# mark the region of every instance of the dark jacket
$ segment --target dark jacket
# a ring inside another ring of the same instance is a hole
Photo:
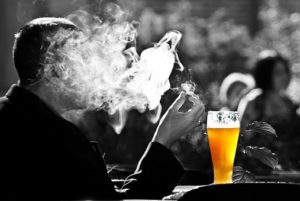
[[[0,98],[0,158],[1,162],[0,177],[0,199],[37,199],[41,200],[50,199],[111,199],[134,198],[160,199],[165,195],[169,195],[183,174],[183,168],[166,147],[154,142],[150,143],[144,155],[140,161],[135,173],[126,180],[124,184],[123,193],[116,190],[107,173],[106,167],[102,158],[92,147],[87,139],[75,125],[64,119],[36,96],[23,88],[15,85],[8,91],[5,97]]]

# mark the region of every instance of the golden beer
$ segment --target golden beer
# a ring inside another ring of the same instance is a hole
[[[232,183],[232,178],[233,168],[236,150],[238,141],[240,127],[239,129],[239,122],[237,112],[232,112],[228,111],[222,112],[216,112],[210,111],[208,114],[207,130],[208,136],[209,145],[212,159],[214,172],[214,184]],[[211,117],[214,115],[216,117]]]

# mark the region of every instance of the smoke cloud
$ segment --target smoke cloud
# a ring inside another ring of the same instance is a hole
[[[165,34],[163,38],[152,47],[144,50],[139,57],[134,45],[136,40],[138,23],[134,21],[126,21],[127,15],[115,4],[109,4],[104,10],[102,17],[94,16],[83,10],[77,11],[66,17],[81,29],[81,31],[73,31],[62,29],[58,30],[56,34],[48,36],[47,40],[53,41],[49,47],[44,59],[45,68],[43,73],[58,92],[72,95],[76,100],[77,104],[92,109],[103,109],[113,116],[111,123],[117,133],[120,133],[126,121],[127,113],[130,109],[136,109],[140,112],[144,112],[147,109],[153,111],[151,118],[152,122],[158,121],[161,110],[160,100],[162,95],[170,88],[169,77],[176,61],[179,65],[179,70],[183,70],[183,67],[179,61],[176,51],[176,46],[181,38],[181,33],[177,31],[171,31]]]

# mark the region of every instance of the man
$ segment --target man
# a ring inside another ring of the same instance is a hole
[[[184,172],[183,168],[168,149],[176,139],[190,132],[197,126],[199,118],[204,114],[204,107],[197,98],[189,98],[195,105],[186,113],[177,112],[185,100],[185,95],[181,94],[162,118],[153,138],[133,175],[129,176],[121,190],[116,189],[107,174],[106,167],[102,158],[94,150],[87,139],[75,125],[61,117],[61,114],[68,110],[82,108],[74,99],[75,94],[70,95],[56,90],[46,76],[55,76],[60,80],[59,73],[54,72],[50,75],[45,76],[43,58],[47,52],[51,41],[45,36],[55,34],[58,30],[73,31],[81,31],[69,20],[58,18],[38,18],[25,25],[16,36],[13,52],[15,66],[19,76],[19,84],[12,86],[0,102],[0,121],[1,131],[0,148],[1,168],[0,175],[1,191],[0,195],[1,199],[37,199],[41,200],[50,199],[110,199],[137,198],[160,199],[165,195],[170,194]]]

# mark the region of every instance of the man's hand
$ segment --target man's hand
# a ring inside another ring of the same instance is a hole
[[[186,112],[180,112],[178,111],[184,103],[186,99],[185,93],[182,93],[174,102],[167,111],[161,119],[159,124],[155,133],[152,141],[158,142],[168,148],[170,148],[174,141],[181,137],[190,133],[198,127],[201,120],[204,119],[205,109],[203,104],[197,96],[189,96],[189,101],[193,102],[193,106]]]

